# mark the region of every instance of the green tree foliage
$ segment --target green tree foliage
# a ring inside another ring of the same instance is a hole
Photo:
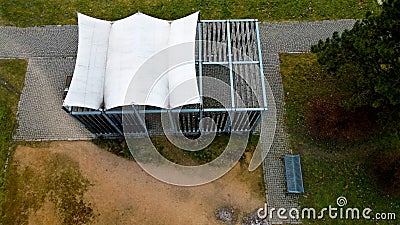
[[[325,66],[329,74],[333,79],[342,98],[342,103],[350,109],[355,109],[364,106],[368,106],[376,108],[387,115],[391,115],[400,118],[400,75],[400,0],[389,0],[384,2],[381,12],[376,14],[371,12],[367,14],[366,18],[355,23],[354,27],[350,30],[344,31],[341,35],[334,33],[332,37],[325,40],[312,47],[312,52],[317,54],[319,63]]]

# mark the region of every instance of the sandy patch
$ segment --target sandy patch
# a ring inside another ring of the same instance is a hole
[[[91,183],[83,198],[94,209],[96,224],[219,224],[214,217],[214,212],[218,207],[231,206],[240,211],[239,220],[242,215],[262,206],[265,200],[260,194],[254,192],[254,179],[261,179],[260,171],[253,173],[246,172],[246,168],[242,168],[238,165],[226,175],[211,183],[196,187],[180,187],[167,184],[156,180],[141,169],[136,163],[111,154],[99,148],[90,142],[53,142],[48,146],[41,148],[35,148],[24,146],[17,147],[14,157],[18,170],[28,167],[34,169],[38,174],[47,169],[41,162],[53,154],[66,156],[71,160],[78,163],[80,172]],[[55,206],[46,199],[39,210],[30,213],[29,224],[44,224],[40,218],[46,218],[46,221],[55,221],[57,218]]]

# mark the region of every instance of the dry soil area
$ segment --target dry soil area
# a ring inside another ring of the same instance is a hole
[[[261,169],[251,173],[245,168],[238,165],[223,177],[211,183],[195,187],[182,187],[170,185],[156,180],[145,172],[134,162],[114,155],[101,149],[90,142],[80,141],[76,142],[53,142],[35,147],[29,146],[18,146],[14,155],[12,170],[8,187],[11,191],[7,192],[5,208],[6,219],[31,224],[65,224],[69,223],[115,224],[219,224],[214,215],[216,208],[231,206],[239,211],[239,221],[243,215],[263,206],[265,200],[260,187]]]

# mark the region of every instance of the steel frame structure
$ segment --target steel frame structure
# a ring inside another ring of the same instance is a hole
[[[201,100],[199,105],[189,105],[182,108],[169,110],[146,106],[128,106],[123,109],[121,107],[108,110],[101,109],[97,110],[79,107],[62,107],[67,112],[91,132],[97,136],[110,137],[122,136],[124,133],[137,134],[163,135],[160,119],[162,114],[169,118],[170,131],[174,133],[182,133],[186,135],[194,135],[204,132],[228,133],[233,132],[254,132],[267,108],[267,100],[263,70],[258,21],[253,19],[239,19],[237,20],[202,20],[198,22],[196,42],[196,63],[199,91]],[[205,75],[213,77],[218,76],[226,78],[226,82],[230,87],[229,99],[231,107],[223,107],[208,104],[204,102],[207,90],[216,87],[209,87],[202,82]],[[200,126],[200,121],[207,117],[213,119],[214,123],[204,123]],[[240,96],[241,105],[236,96]],[[68,83],[65,91],[68,92]],[[206,71],[211,68],[211,73]]]

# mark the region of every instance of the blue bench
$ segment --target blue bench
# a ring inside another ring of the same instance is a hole
[[[294,193],[298,194],[300,193],[304,193],[304,189],[302,175],[300,160],[300,155],[286,155],[285,154],[284,159],[286,174],[287,192],[290,193]]]

